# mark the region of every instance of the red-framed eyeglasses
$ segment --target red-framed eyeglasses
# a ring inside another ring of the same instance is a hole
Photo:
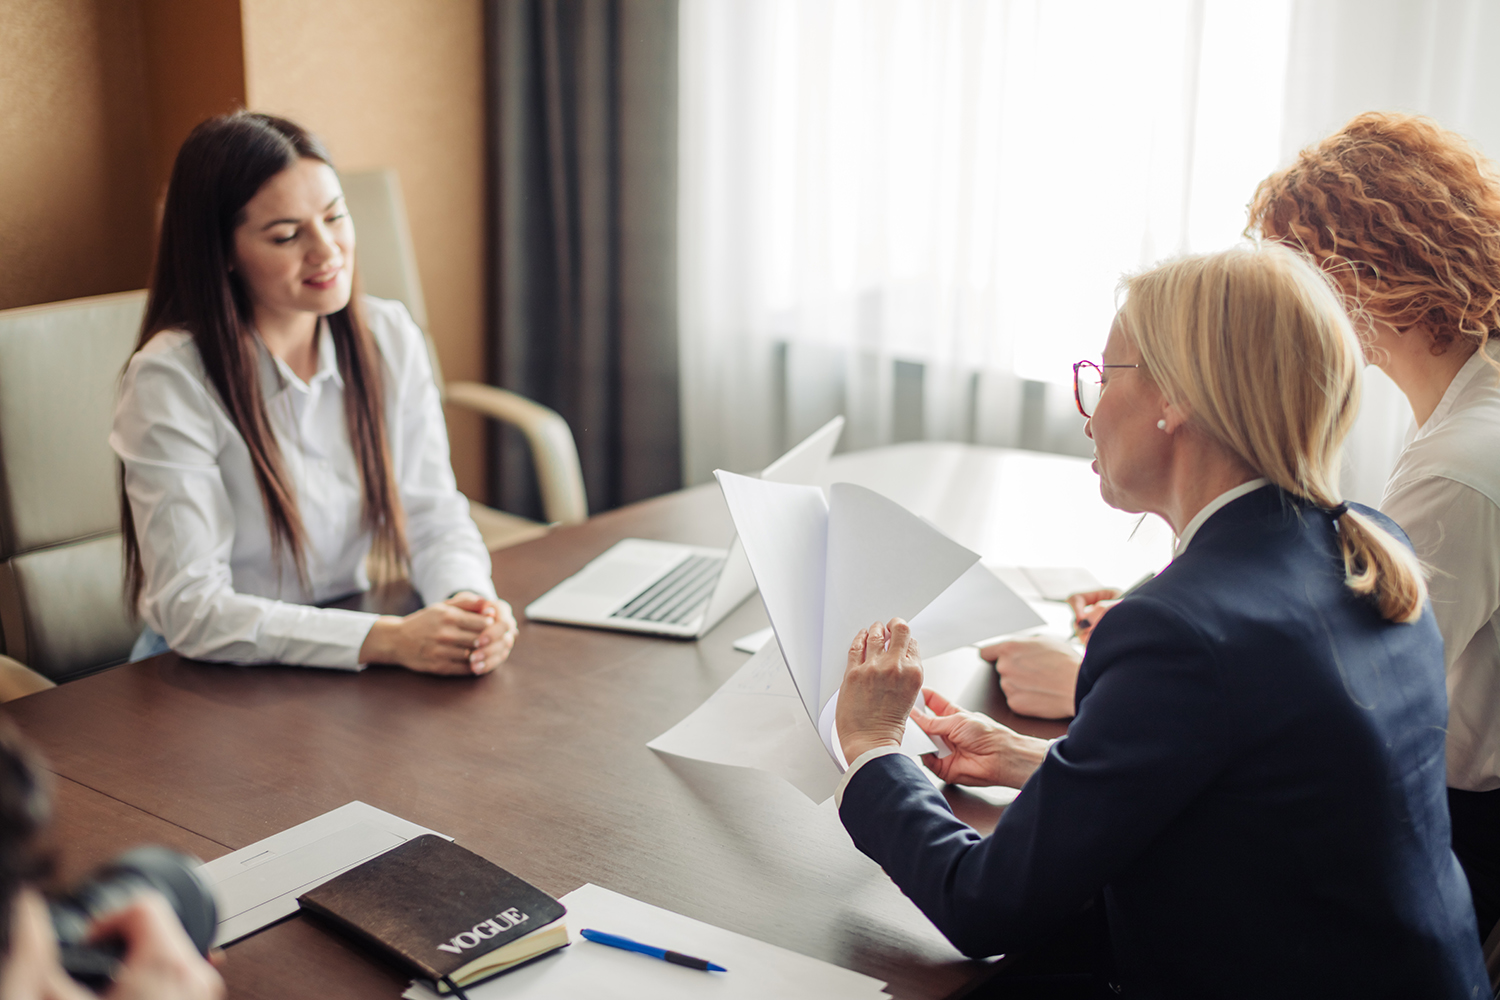
[[[1079,361],[1073,365],[1075,403],[1083,417],[1090,418],[1098,404],[1104,389],[1104,370],[1118,368],[1140,368],[1141,364],[1100,364],[1090,361]]]

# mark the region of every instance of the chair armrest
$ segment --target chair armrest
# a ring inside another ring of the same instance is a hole
[[[445,401],[517,427],[527,438],[537,470],[545,517],[549,522],[567,524],[583,522],[588,516],[587,502],[581,468],[573,436],[565,420],[553,410],[515,393],[492,386],[470,382],[448,382]]]

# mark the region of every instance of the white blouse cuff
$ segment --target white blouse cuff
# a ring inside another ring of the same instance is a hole
[[[882,746],[867,751],[858,756],[844,773],[836,786],[834,796],[836,807],[841,808],[843,794],[855,773],[867,763],[873,760],[886,755],[901,753],[900,746]]]
[[[427,573],[417,588],[425,606],[442,601],[461,591],[469,591],[492,600],[498,599],[491,579],[468,567],[454,566]]]

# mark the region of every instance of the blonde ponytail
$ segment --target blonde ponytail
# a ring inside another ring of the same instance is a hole
[[[1410,550],[1372,520],[1349,509],[1337,521],[1347,586],[1357,594],[1369,596],[1374,600],[1382,617],[1388,621],[1410,623],[1420,618],[1426,601],[1427,592],[1420,563]]]
[[[1335,489],[1339,450],[1357,414],[1362,350],[1331,279],[1298,253],[1277,244],[1254,244],[1212,254],[1180,258],[1126,279],[1119,321],[1140,352],[1148,374],[1169,400],[1184,406],[1192,423],[1282,490],[1335,516],[1347,586],[1356,593],[1372,598],[1385,620],[1405,623],[1420,618],[1427,596],[1420,565],[1411,551],[1377,523],[1339,503]]]

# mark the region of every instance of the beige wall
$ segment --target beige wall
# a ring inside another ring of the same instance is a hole
[[[140,287],[146,282],[151,250],[152,191],[149,166],[150,147],[140,5],[132,0],[0,0],[0,309]]]
[[[321,135],[341,170],[395,167],[401,177],[431,329],[446,377],[484,381],[484,128],[482,11],[479,0],[320,0],[241,0],[247,97],[251,109],[285,115]],[[484,498],[482,427],[477,417],[449,410],[455,472],[461,489],[470,496]]]
[[[163,192],[178,150],[192,128],[207,117],[231,112],[246,105],[240,0],[141,0],[147,93],[151,112],[151,159],[149,165],[153,197]]]
[[[140,288],[147,282],[154,239],[155,206],[178,145],[195,122],[245,103],[238,0],[0,0],[0,308]]]

